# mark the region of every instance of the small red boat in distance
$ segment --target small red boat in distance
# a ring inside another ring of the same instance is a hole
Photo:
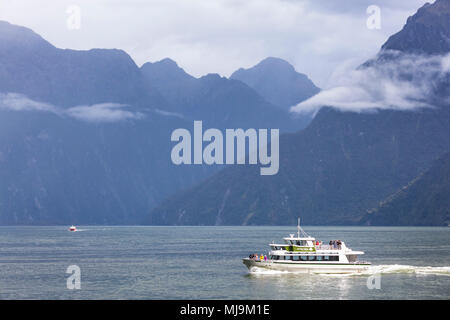
[[[77,228],[76,227],[72,225],[71,228],[70,226],[68,230],[72,232],[78,231],[77,230]]]

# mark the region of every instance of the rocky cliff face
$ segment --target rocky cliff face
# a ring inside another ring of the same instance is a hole
[[[391,36],[381,49],[385,50],[396,50],[404,52],[408,52],[432,54],[444,54],[450,52],[450,1],[446,0],[437,0],[432,4],[428,3],[418,10],[416,14],[408,18],[407,22],[401,31]]]

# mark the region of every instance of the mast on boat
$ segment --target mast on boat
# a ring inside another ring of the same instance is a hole
[[[299,238],[303,237],[308,238],[312,238],[301,228],[300,223],[300,218],[298,217],[297,233],[297,237]]]

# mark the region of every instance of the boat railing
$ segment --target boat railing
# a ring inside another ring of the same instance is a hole
[[[333,246],[334,245],[316,245],[316,250],[340,250],[343,248],[339,245]]]

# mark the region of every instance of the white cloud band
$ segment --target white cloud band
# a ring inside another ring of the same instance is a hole
[[[291,108],[291,112],[304,113],[315,112],[325,105],[344,111],[360,112],[379,109],[409,110],[426,107],[432,107],[431,99],[435,97],[435,86],[448,75],[449,69],[450,54],[443,56],[432,56],[406,55],[390,52],[391,59],[354,70],[343,70],[334,75],[331,81],[332,85],[311,98]]]
[[[105,103],[89,105],[83,105],[72,107],[67,109],[59,108],[53,105],[47,103],[35,101],[21,94],[15,93],[0,93],[0,110],[3,109],[15,111],[29,111],[50,112],[62,116],[66,116],[88,122],[116,122],[126,120],[140,119],[144,117],[143,113],[126,110],[127,105],[114,103]]]

